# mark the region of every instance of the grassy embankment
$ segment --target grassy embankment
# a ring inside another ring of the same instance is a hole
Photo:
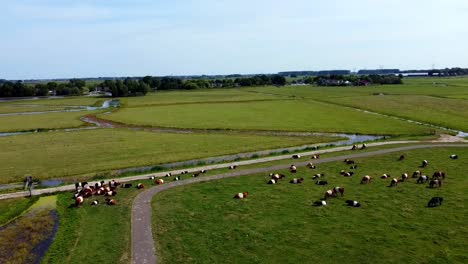
[[[468,255],[464,247],[468,241],[466,198],[464,191],[468,185],[468,180],[464,175],[468,165],[465,159],[451,160],[447,157],[454,152],[462,156],[468,155],[468,149],[430,149],[405,152],[408,158],[401,162],[396,161],[400,153],[357,159],[358,169],[356,175],[349,178],[340,177],[338,172],[349,167],[340,162],[321,164],[315,172],[301,167],[295,177],[305,177],[305,182],[297,186],[287,183],[294,176],[286,172],[288,178],[276,185],[266,185],[267,175],[254,175],[170,189],[153,198],[153,227],[161,263],[203,262],[245,263],[276,263],[308,261],[319,263],[353,262],[414,263],[465,263],[468,259]],[[383,172],[399,177],[402,172],[411,172],[417,169],[422,159],[429,159],[429,167],[423,170],[429,175],[436,170],[444,170],[448,175],[441,189],[428,189],[426,184],[418,185],[413,178],[395,188],[388,188],[389,181],[379,179]],[[345,197],[331,199],[327,208],[313,207],[311,203],[321,198],[326,190],[335,186],[346,187]],[[311,176],[316,172],[325,173],[330,186],[314,186]],[[427,208],[427,201],[434,196],[443,196],[445,200],[443,206],[436,208]],[[355,199],[362,203],[362,208],[348,208],[345,204],[345,199]],[[241,201],[232,199],[233,194],[243,191],[251,192],[249,198]],[[366,174],[373,175],[374,181],[368,185],[360,185],[359,180]]]
[[[56,207],[56,196],[48,196],[46,197],[42,197],[22,216],[18,218],[0,230],[0,258],[3,263],[34,263],[43,253],[45,245],[44,242],[53,232],[53,228],[55,223],[55,219],[53,211]]]

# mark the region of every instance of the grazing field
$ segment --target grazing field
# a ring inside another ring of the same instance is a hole
[[[34,203],[38,200],[38,197],[34,197],[30,198],[17,198],[4,200],[0,200],[0,227],[4,225],[21,214]]]
[[[51,129],[72,128],[79,127],[85,125],[79,118],[84,115],[94,113],[89,111],[84,112],[80,111],[78,112],[68,112],[50,113],[40,114],[24,115],[4,116],[0,116],[0,132],[32,131],[38,129]]]
[[[248,101],[275,100],[284,99],[275,95],[259,93],[253,93],[237,88],[230,88],[226,89],[221,89],[186,91],[165,91],[153,93],[150,93],[143,97],[120,98],[123,104],[129,107],[136,107],[156,105],[184,104],[188,103],[207,102],[225,102]]]
[[[115,206],[109,206],[105,205],[104,197],[98,197],[88,198],[80,208],[70,207],[74,202],[72,193],[62,193],[58,195],[57,205],[57,209],[59,220],[59,228],[52,244],[41,263],[83,263],[87,262],[91,259],[96,263],[130,263],[131,252],[130,251],[130,217],[132,200],[138,193],[135,189],[127,190],[121,188],[115,198],[119,203]],[[94,200],[99,200],[100,204],[94,208],[89,204]]]
[[[119,129],[99,129],[87,131],[41,133],[0,138],[0,183],[21,181],[25,174],[32,174],[35,179],[45,179],[57,177],[68,177],[76,175],[87,174],[108,170],[157,164],[245,152],[283,147],[297,146],[314,143],[332,141],[337,138],[325,137],[293,137],[271,136],[259,136],[247,134],[237,134],[233,133],[223,134],[214,133],[210,134],[195,134],[157,133]]]
[[[350,169],[342,162],[319,164],[315,171],[300,167],[296,175],[283,171],[288,176],[276,185],[267,185],[268,175],[252,175],[174,188],[158,194],[153,200],[153,234],[156,238],[157,254],[161,263],[209,262],[214,263],[297,263],[306,260],[311,263],[464,263],[468,262],[468,253],[465,248],[468,238],[468,228],[465,223],[468,219],[466,189],[468,185],[468,178],[464,175],[468,165],[466,161],[468,150],[461,148],[448,148],[407,151],[405,161],[397,161],[400,153],[357,159],[358,168],[355,175],[347,178],[339,175],[340,169]],[[386,173],[399,178],[402,172],[411,173],[419,168],[422,159],[429,160],[429,166],[422,171],[430,177],[435,170],[443,170],[448,174],[441,189],[429,189],[426,184],[416,184],[416,180],[411,178],[395,187],[388,187],[391,181],[379,179],[381,174]],[[345,187],[345,196],[328,200],[327,207],[315,207],[310,205],[324,196],[325,191],[336,186]],[[329,186],[316,186],[310,178],[316,173],[325,173]],[[428,200],[435,196],[441,196],[445,199],[442,206],[435,208],[427,208]],[[359,208],[350,208],[344,203],[348,199],[357,200],[363,205]],[[232,198],[236,192],[250,192],[248,199],[238,200]],[[370,175],[375,179],[368,185],[358,184],[363,175]],[[294,185],[287,182],[293,177],[305,177],[305,183]],[[449,155],[455,153],[461,156],[459,160],[449,160]]]
[[[327,99],[332,102],[339,104],[391,115],[410,119],[465,131],[468,131],[468,100],[452,99],[427,96],[408,95],[404,96],[388,95],[379,95],[377,96],[366,96],[350,97]]]
[[[260,102],[193,104],[138,108],[126,108],[109,115],[101,115],[102,118],[130,124],[164,127],[211,129],[271,130],[292,131],[337,132],[350,133],[396,135],[406,134],[417,135],[432,133],[430,128],[410,123],[348,109],[343,107],[310,100],[285,100],[287,101]]]

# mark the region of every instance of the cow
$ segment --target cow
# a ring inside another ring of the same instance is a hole
[[[276,184],[277,182],[278,181],[274,179],[270,179],[267,183],[268,184]]]
[[[422,175],[422,172],[420,170],[418,170],[414,172],[413,171],[412,178],[417,178]]]
[[[328,203],[324,200],[319,200],[321,201],[316,201],[312,204],[315,206],[326,206],[327,204]]]
[[[445,173],[441,171],[438,171],[434,172],[434,173],[432,177],[434,179],[441,179],[439,178],[445,179]]]
[[[242,192],[244,193],[239,193],[235,194],[234,198],[237,199],[243,199],[248,198],[246,197],[250,194],[247,192]]]
[[[432,188],[438,187],[439,189],[442,185],[442,181],[437,179],[432,179],[429,183],[429,187]]]
[[[75,207],[79,207],[82,203],[83,205],[84,200],[84,197],[82,196],[78,196],[77,198],[76,196],[75,203]]]
[[[94,200],[91,204],[91,206],[95,206],[99,204],[99,201],[98,200]]]
[[[105,193],[105,187],[100,187],[100,188],[96,190],[95,194],[97,195],[101,195]]]
[[[354,160],[346,159],[345,158],[344,162],[349,165],[354,164],[355,164],[355,161]]]
[[[316,155],[312,155],[311,158],[312,159],[319,159],[320,158],[320,154],[314,154]]]
[[[109,181],[109,185],[111,188],[115,188],[120,185],[120,183],[114,180],[110,180],[112,181]]]
[[[354,172],[344,172],[343,171],[342,176],[346,177],[350,177],[350,176],[354,175]]]
[[[314,183],[317,185],[326,185],[329,183],[327,181],[319,180],[318,180]]]
[[[364,142],[364,145],[363,143],[360,149],[362,150],[367,148],[367,146]]]
[[[195,172],[197,173],[192,174],[192,177],[198,177],[200,174],[200,172]]]
[[[357,169],[358,166],[357,165],[354,165],[350,166],[350,169]]]
[[[124,188],[131,188],[132,186],[132,184],[130,183],[124,183],[124,185],[123,183],[121,187]]]
[[[401,181],[396,178],[393,178],[390,183],[389,187],[396,187],[397,185],[397,184]]]
[[[166,173],[165,177],[169,177],[173,175],[172,174],[171,172],[167,173]]]
[[[421,167],[423,168],[427,166],[428,165],[428,161],[427,160],[423,160],[422,163]]]
[[[104,196],[113,196],[117,195],[117,192],[115,191],[109,191],[105,193]]]
[[[359,147],[357,145],[353,145],[351,149],[351,150],[355,150]]]
[[[418,185],[420,183],[426,183],[428,180],[429,179],[428,176],[424,175],[421,175],[417,180]]]
[[[309,162],[306,166],[307,167],[311,169],[316,169],[316,166]]]
[[[285,175],[281,174],[273,173],[275,174],[271,173],[268,175],[272,178],[270,179],[273,179],[277,181],[281,179],[285,178]]]
[[[181,176],[176,176],[173,180],[173,181],[177,181],[181,180]]]
[[[100,188],[102,185],[100,182],[96,182],[94,185],[94,187],[96,190]]]
[[[403,173],[401,176],[401,181],[403,182],[407,180],[408,178],[408,174],[407,173]]]
[[[188,174],[188,171],[186,170],[182,171],[181,170],[180,174]]]
[[[88,187],[84,187],[86,188],[82,189],[80,193],[85,197],[85,198],[90,197],[93,195],[93,189],[87,186]]]
[[[292,155],[293,160],[294,159],[298,159],[301,158],[301,155],[299,154],[296,154]]]
[[[157,177],[153,176],[150,176],[149,179],[151,180],[153,180]]]
[[[328,200],[326,199],[331,198],[333,197],[333,190],[327,190],[324,194],[324,200]]]
[[[432,197],[430,201],[428,203],[428,207],[436,207],[440,205],[442,205],[443,199],[443,197]]]
[[[381,179],[386,179],[390,177],[390,175],[388,174],[383,174],[381,177]]]
[[[342,198],[344,195],[344,191],[345,191],[344,187],[340,187],[339,186],[335,187],[332,191],[334,196],[337,196],[339,192],[340,193]]]
[[[361,205],[358,201],[350,200],[346,200],[346,204],[351,207],[360,207]]]
[[[289,171],[292,173],[296,173],[297,171],[297,167],[294,165],[292,165],[289,167]]]
[[[291,181],[290,179],[290,183],[295,184],[299,184],[303,182],[304,180],[304,178],[293,178]]]
[[[78,191],[78,188],[84,189],[87,185],[88,187],[88,182],[84,181],[86,182],[75,182],[75,191]]]
[[[138,183],[136,187],[138,189],[143,189],[144,187],[145,186],[141,183]]]
[[[116,200],[110,198],[106,198],[105,200],[107,205],[116,205],[117,204]]]
[[[405,159],[405,155],[402,154],[402,156],[401,154],[398,160],[399,161],[401,161]]]
[[[456,154],[452,154],[451,156],[450,154],[450,159],[458,159],[458,156]]]
[[[228,167],[230,168],[228,169],[232,169],[230,170],[235,169],[237,168],[237,165],[232,165]]]
[[[325,176],[325,174],[321,173],[317,173],[319,174],[315,174],[312,178],[313,179],[321,178]]]
[[[371,176],[367,175],[363,177],[360,183],[362,184],[366,184],[370,183],[372,179]]]
[[[160,185],[164,183],[164,180],[162,179],[157,179],[155,182],[156,185]]]

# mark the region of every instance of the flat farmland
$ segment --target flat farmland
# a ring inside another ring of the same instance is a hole
[[[77,112],[59,112],[55,113],[33,114],[22,115],[4,116],[0,116],[0,132],[30,131],[37,129],[51,129],[72,128],[79,127],[85,125],[80,119],[82,115],[93,113],[88,111],[87,112],[79,111]]]
[[[225,102],[248,101],[274,100],[283,99],[283,98],[275,95],[262,93],[254,93],[238,88],[229,88],[227,89],[209,89],[190,91],[163,91],[154,93],[150,93],[143,97],[121,98],[123,104],[129,107],[136,107],[156,105],[181,104],[204,102]]]
[[[0,138],[0,183],[23,181],[24,174],[31,174],[37,179],[44,179],[60,177],[66,177],[109,170],[150,165],[201,158],[245,152],[331,141],[337,138],[323,137],[293,137],[271,136],[259,136],[247,134],[220,134],[216,133],[208,134],[194,134],[157,133],[119,129],[98,129],[84,131],[39,133],[27,135],[22,135]]]
[[[378,95],[376,96],[369,96],[349,97],[326,99],[328,101],[339,104],[391,115],[410,119],[465,131],[468,131],[468,100],[452,99],[428,96],[408,95],[404,96],[390,95]]]
[[[418,135],[431,133],[429,128],[401,121],[348,109],[343,107],[311,100],[284,100],[280,101],[229,103],[199,103],[180,105],[126,108],[109,115],[101,115],[100,117],[114,121],[130,124],[164,127],[210,129],[270,130],[293,131],[334,132],[369,134],[399,135],[404,134]]]
[[[401,153],[396,153],[356,159],[358,169],[353,177],[343,177],[338,174],[340,170],[349,168],[342,161],[320,164],[314,171],[301,167],[294,176],[287,171],[278,171],[287,177],[275,185],[267,185],[268,177],[267,173],[220,180],[173,188],[157,194],[152,201],[153,234],[155,238],[157,255],[160,263],[208,262],[213,263],[297,263],[306,260],[310,263],[467,263],[468,253],[465,248],[468,235],[467,221],[468,214],[465,190],[468,185],[468,178],[464,176],[467,167],[466,158],[468,152],[466,148],[407,150],[405,161],[396,161]],[[441,189],[427,188],[427,184],[417,184],[414,178],[393,187],[389,187],[389,180],[380,180],[380,175],[386,173],[399,178],[402,172],[411,173],[418,168],[422,159],[429,159],[429,166],[422,171],[429,175],[436,170],[444,170],[448,174]],[[310,204],[323,197],[325,191],[339,185],[345,188],[345,196],[329,199],[327,207],[315,207]],[[324,173],[329,186],[317,186],[311,178],[316,173]],[[443,206],[428,209],[427,202],[434,196],[444,197]],[[346,206],[346,199],[358,200],[362,205],[359,209]],[[368,185],[358,184],[364,175],[370,175],[375,179]],[[232,199],[237,192],[249,192],[249,198],[242,200]],[[304,184],[290,184],[289,180],[295,177],[305,177]],[[454,152],[464,159],[454,160],[448,158]]]

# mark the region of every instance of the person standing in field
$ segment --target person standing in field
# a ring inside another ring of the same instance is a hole
[[[25,180],[24,190],[26,191],[28,189],[29,185],[29,184],[32,180],[32,176],[28,175]]]

